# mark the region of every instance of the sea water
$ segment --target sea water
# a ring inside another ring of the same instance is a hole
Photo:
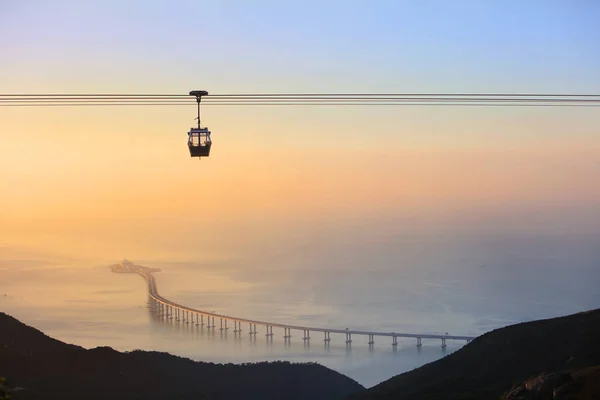
[[[441,245],[440,241],[407,245],[370,243],[336,246],[325,243],[276,254],[241,257],[231,260],[133,259],[137,264],[161,268],[155,275],[160,294],[175,302],[206,311],[270,322],[339,329],[347,328],[388,332],[429,333],[477,336],[494,329],[519,322],[564,315],[598,307],[600,303],[600,275],[595,238],[568,240],[563,238],[495,240],[471,239],[468,244]],[[354,335],[350,346],[346,345],[344,336],[332,334],[330,345],[325,344],[322,333],[311,332],[311,341],[304,342],[302,331],[293,331],[290,342],[284,342],[282,329],[274,328],[272,341],[266,340],[264,327],[258,326],[256,336],[250,335],[248,325],[242,325],[242,333],[234,333],[231,321],[227,331],[209,329],[156,317],[149,308],[146,283],[138,274],[113,274],[107,265],[121,260],[58,259],[10,256],[5,245],[5,257],[0,257],[0,310],[56,339],[85,347],[110,346],[123,352],[137,349],[161,351],[206,362],[233,363],[284,360],[295,362],[316,362],[338,371],[369,387],[398,374],[444,357],[466,344],[460,341],[447,341],[447,347],[442,349],[440,340],[424,339],[422,347],[417,347],[415,339],[400,339],[397,348],[392,348],[391,337],[375,337],[375,346],[368,348],[368,337]]]

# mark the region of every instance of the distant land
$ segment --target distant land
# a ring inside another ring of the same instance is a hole
[[[121,263],[117,264],[113,264],[109,266],[112,272],[121,273],[130,273],[139,270],[146,273],[156,272],[160,272],[162,270],[159,268],[155,268],[138,265],[126,259],[124,259]]]

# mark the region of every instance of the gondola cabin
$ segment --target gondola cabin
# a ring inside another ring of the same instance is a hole
[[[188,145],[191,157],[207,157],[209,156],[212,143],[210,136],[211,132],[206,128],[191,128],[188,134]]]
[[[201,97],[208,95],[208,91],[200,91],[196,90],[189,93],[192,96],[196,97],[197,105],[198,109],[197,110],[198,114],[197,118],[198,124],[198,128],[191,128],[188,134],[188,145],[191,157],[207,157],[209,156],[212,143],[210,135],[211,133],[206,127],[202,128],[200,121],[200,109]]]

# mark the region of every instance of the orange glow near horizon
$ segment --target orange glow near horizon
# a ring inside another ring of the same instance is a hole
[[[338,127],[330,116],[322,125],[306,130],[294,125],[262,125],[261,129],[238,122],[227,122],[227,113],[220,112],[213,129],[215,145],[211,158],[204,160],[189,159],[185,142],[185,119],[180,111],[145,117],[149,110],[120,110],[114,112],[86,110],[83,117],[73,110],[45,111],[46,124],[23,124],[26,112],[17,112],[4,118],[6,129],[1,140],[7,155],[0,161],[4,191],[0,216],[3,229],[0,241],[26,244],[48,242],[47,248],[59,246],[63,251],[78,249],[98,254],[114,249],[140,248],[139,252],[177,240],[168,238],[195,235],[213,248],[227,236],[226,230],[248,225],[249,221],[260,221],[259,231],[286,220],[291,228],[299,221],[312,221],[317,226],[325,221],[364,215],[386,217],[416,215],[424,218],[443,218],[469,208],[474,214],[533,209],[538,213],[551,215],[560,209],[588,208],[600,203],[600,187],[597,181],[600,152],[590,139],[552,140],[552,132],[548,132],[548,143],[525,137],[520,148],[516,140],[497,145],[474,147],[458,139],[455,144],[427,144],[427,137],[440,135],[429,130],[406,133],[377,121],[362,136],[363,126],[353,128],[342,120]],[[472,134],[475,144],[492,135],[484,130]]]
[[[600,202],[600,142],[595,135],[597,117],[588,109],[555,110],[485,109],[319,107],[205,107],[203,121],[213,132],[214,146],[209,160],[190,159],[186,146],[186,132],[193,123],[194,105],[187,107],[135,107],[0,109],[1,135],[0,182],[3,189],[0,211],[0,241],[69,252],[118,255],[136,249],[136,254],[163,253],[162,247],[176,246],[180,251],[201,251],[216,258],[230,255],[253,236],[269,242],[286,225],[291,232],[298,223],[317,229],[349,219],[374,218],[388,219],[412,217],[434,231],[450,220],[460,228],[459,215],[472,214],[476,220],[529,213],[537,219],[565,222],[588,231],[585,221]],[[498,231],[522,224],[535,229],[535,225],[515,217],[513,223],[498,223]]]

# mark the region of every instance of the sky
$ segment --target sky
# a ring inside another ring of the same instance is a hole
[[[213,131],[214,146],[209,160],[190,159],[186,146],[187,130],[194,124],[195,106],[186,107],[0,108],[0,244],[110,259],[126,257],[190,257],[225,258],[262,249],[346,234],[357,227],[366,235],[392,231],[454,235],[598,235],[600,209],[600,115],[594,108],[322,107],[203,107],[203,123]],[[592,0],[560,1],[315,1],[293,2],[263,1],[149,1],[0,1],[0,93],[154,93],[185,94],[197,88],[215,94],[236,93],[369,92],[600,93],[600,4]]]

